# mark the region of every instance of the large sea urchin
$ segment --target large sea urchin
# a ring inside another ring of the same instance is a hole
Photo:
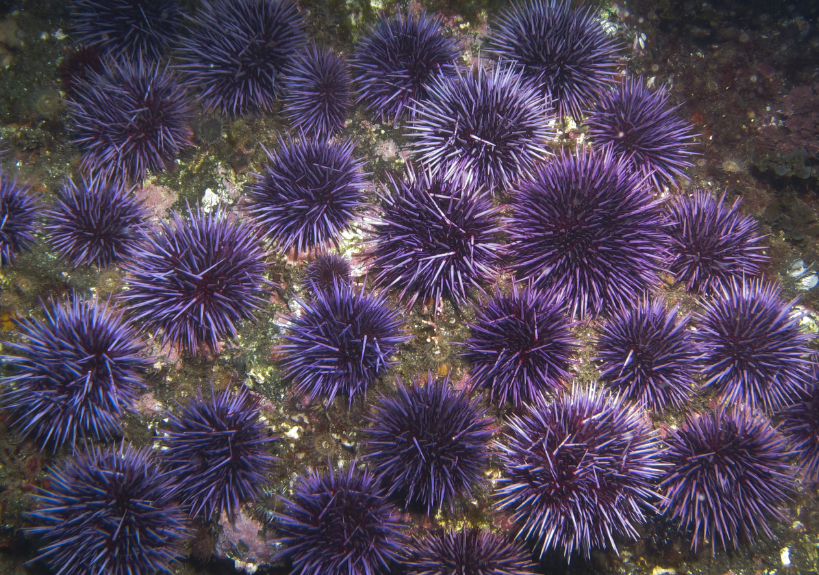
[[[498,219],[499,208],[493,207],[488,194],[472,191],[469,187],[446,182],[441,175],[433,176],[426,171],[415,172],[410,168],[405,177],[399,180],[389,176],[392,190],[386,189],[382,196],[382,214],[372,222],[373,240],[368,255],[372,262],[376,284],[401,289],[399,297],[411,307],[419,298],[423,301],[432,300],[436,310],[444,297],[458,305],[464,305],[474,290],[481,291],[493,280],[502,264],[504,250],[499,241],[501,228]]]
[[[488,70],[480,62],[471,69],[458,68],[455,76],[437,76],[429,89],[429,99],[418,104],[416,116],[410,125],[413,149],[424,164],[435,174],[442,173],[445,179],[485,188],[494,194],[497,189],[505,189],[522,178],[531,175],[537,162],[548,154],[545,147],[551,135],[549,127],[550,109],[535,87],[523,79],[515,65],[501,63]]]
[[[448,377],[436,380],[430,373],[423,386],[420,379],[414,380],[411,385],[405,385],[398,381],[395,396],[380,396],[379,403],[368,416],[369,426],[364,431],[364,454],[371,467],[390,495],[396,494],[404,498],[407,504],[418,503],[425,507],[428,514],[434,509],[447,505],[452,508],[455,497],[471,497],[472,487],[483,483],[483,474],[489,461],[488,447],[493,430],[492,419],[487,416],[486,409],[479,406],[479,398],[470,399],[466,389],[456,393],[450,386]]]
[[[621,62],[619,43],[604,30],[595,11],[585,8],[572,9],[569,0],[531,0],[515,3],[501,14],[489,34],[490,51],[523,67],[524,74],[538,86],[546,97],[550,97],[558,107],[561,117],[569,114],[579,121],[583,114],[600,94],[616,83]]]
[[[331,574],[336,575],[372,575],[386,571],[390,563],[398,557],[403,546],[403,536],[395,509],[386,499],[370,472],[356,470],[354,462],[345,470],[334,471],[333,467],[322,473],[311,471],[296,482],[291,499],[283,499],[284,507],[281,513],[272,514],[275,520],[273,526],[284,536],[279,541],[286,546],[279,557],[291,560],[294,574],[305,575]]]
[[[501,404],[510,399],[514,406],[525,400],[533,400],[543,392],[561,389],[571,376],[568,370],[572,354],[578,345],[571,332],[572,324],[566,313],[565,306],[560,304],[554,294],[545,294],[528,286],[521,290],[514,283],[512,293],[507,296],[498,291],[486,304],[478,307],[474,323],[470,324],[471,334],[464,344],[467,351],[463,354],[472,365],[471,378],[477,385],[490,388],[492,399]]]
[[[102,441],[110,440],[121,431],[123,413],[133,410],[138,391],[144,387],[143,374],[149,362],[143,357],[144,345],[137,337],[134,329],[109,305],[74,297],[70,302],[52,302],[45,307],[45,320],[27,319],[16,320],[23,342],[3,342],[4,348],[19,352],[21,356],[6,356],[2,359],[13,367],[12,375],[0,378],[3,389],[2,402],[5,408],[11,410],[15,426],[24,436],[32,436],[43,444],[52,444],[55,450],[67,442],[72,444],[83,441],[89,436]]]
[[[201,515],[207,520],[215,513],[224,513],[232,519],[242,503],[254,500],[260,493],[272,468],[273,458],[266,451],[265,444],[273,440],[259,419],[260,398],[252,395],[245,387],[240,387],[235,394],[228,387],[221,393],[212,392],[212,399],[203,398],[201,390],[186,406],[180,406],[179,413],[167,413],[168,421],[161,434],[164,448],[160,453],[164,468],[174,479],[175,487],[183,503],[190,506],[192,516]]]
[[[559,289],[566,295],[572,316],[593,317],[610,308],[624,309],[647,290],[659,282],[658,275],[664,264],[664,219],[659,202],[651,198],[642,184],[642,178],[631,172],[608,151],[598,153],[581,150],[577,155],[565,154],[538,169],[533,179],[522,184],[512,200],[512,214],[507,223],[516,259],[514,266],[519,276],[533,281],[537,287]]]
[[[669,239],[670,270],[678,281],[684,282],[689,291],[704,293],[721,288],[732,279],[738,280],[761,275],[761,266],[770,259],[761,251],[765,248],[758,243],[765,237],[758,234],[758,222],[751,216],[739,214],[739,198],[728,208],[724,207],[725,194],[717,200],[707,190],[695,190],[692,195],[679,195],[674,197],[668,206],[669,224],[667,231]]]
[[[296,2],[292,0],[203,0],[193,20],[193,33],[182,41],[180,70],[186,75],[188,86],[199,89],[198,97],[207,111],[220,111],[224,115],[240,116],[254,110],[271,111],[274,102],[283,92],[282,74],[306,42],[305,25]]]
[[[28,531],[42,536],[47,544],[37,558],[45,560],[60,575],[149,575],[174,572],[173,566],[182,555],[181,544],[188,535],[184,512],[173,500],[173,490],[166,476],[156,467],[150,448],[138,449],[123,445],[105,448],[93,447],[58,466],[50,469],[47,490],[41,490],[36,496],[38,507],[31,515],[36,526]]]
[[[129,273],[127,290],[120,296],[137,320],[141,320],[150,329],[163,329],[162,342],[175,344],[188,351],[195,352],[206,346],[214,350],[222,338],[236,336],[236,321],[249,318],[266,302],[263,288],[267,283],[265,276],[267,256],[250,224],[218,211],[205,215],[198,210],[190,212],[189,222],[174,211],[170,222],[162,221],[158,230],[144,233],[144,241],[138,247],[133,258],[122,267]]]
[[[576,551],[588,557],[591,549],[614,546],[613,535],[617,534],[637,538],[636,525],[645,521],[644,509],[651,509],[651,501],[657,497],[652,482],[663,474],[658,437],[640,409],[604,392],[574,388],[548,403],[541,397],[521,416],[511,415],[507,440],[499,445],[504,472],[499,493],[499,507],[511,509],[519,529],[518,536],[533,540],[541,555],[551,549],[559,549],[568,557]]]
[[[444,34],[440,18],[423,12],[413,15],[406,15],[400,12],[394,17],[382,17],[359,42],[352,61],[360,92],[359,101],[363,100],[370,111],[383,120],[396,122],[417,102],[427,98],[432,81],[438,75],[453,75],[458,52],[455,41]]]
[[[36,199],[29,191],[29,187],[20,185],[14,180],[10,180],[0,170],[0,266],[11,266],[18,253],[32,248],[36,240],[34,232],[36,217]]]
[[[790,316],[794,303],[782,300],[779,285],[760,280],[730,281],[704,303],[694,339],[702,347],[700,361],[705,382],[702,387],[715,387],[728,404],[742,403],[754,408],[763,408],[771,412],[794,401],[808,386],[811,380],[811,355],[815,352],[807,347],[809,337],[800,330],[798,319]]]
[[[729,410],[718,407],[713,414],[691,414],[679,430],[672,430],[666,441],[669,448],[664,457],[671,464],[669,473],[662,483],[665,497],[663,508],[686,529],[693,529],[692,547],[695,551],[703,540],[710,541],[715,555],[717,546],[727,549],[738,545],[740,536],[752,542],[760,533],[774,537],[767,522],[769,518],[780,521],[786,518],[783,506],[794,493],[795,485],[785,438],[772,426],[768,418],[741,407]]]

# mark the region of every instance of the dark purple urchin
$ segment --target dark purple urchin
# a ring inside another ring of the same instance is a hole
[[[691,396],[695,385],[697,350],[688,328],[690,315],[679,316],[677,307],[667,309],[663,300],[657,299],[638,303],[628,310],[616,312],[603,326],[597,345],[600,375],[606,385],[625,397],[653,410],[660,412],[670,406],[679,409],[683,408]]]
[[[779,285],[758,280],[732,281],[702,303],[703,307],[694,337],[701,348],[700,364],[704,380],[703,388],[714,387],[723,397],[727,404],[744,403],[751,407],[774,411],[794,401],[810,384],[813,352],[807,345],[810,338],[800,330],[798,318],[790,316],[795,303],[782,300]]]
[[[163,329],[162,342],[177,345],[188,352],[196,352],[205,346],[214,350],[223,338],[236,336],[236,321],[254,318],[253,312],[265,304],[267,255],[250,224],[227,214],[216,211],[205,215],[196,208],[186,221],[174,211],[170,222],[162,221],[158,229],[143,234],[143,241],[137,248],[134,255],[123,267],[128,273],[128,289],[119,296],[135,317],[151,330]]]
[[[674,197],[668,206],[669,224],[667,231],[669,239],[670,270],[678,281],[684,282],[688,291],[703,293],[722,288],[732,279],[738,280],[761,275],[761,268],[769,259],[762,251],[765,247],[757,244],[766,236],[758,235],[758,223],[753,217],[739,214],[739,197],[730,208],[724,207],[725,194],[717,200],[707,190],[695,190],[692,195],[679,195]]]
[[[75,92],[68,101],[68,107],[72,120],[75,142],[82,150],[81,171],[94,177],[104,177],[121,185],[126,181],[140,183],[148,171],[162,171],[173,165],[181,150],[192,142],[189,124],[191,113],[186,92],[171,73],[157,64],[146,64],[142,61],[116,61],[108,59],[101,74],[89,70],[86,80],[79,80],[75,86]]]
[[[370,471],[358,471],[353,463],[345,470],[334,470],[332,464],[327,472],[310,471],[296,481],[291,499],[281,498],[284,505],[282,512],[272,514],[274,521],[273,526],[284,536],[278,541],[285,545],[278,558],[291,561],[294,574],[307,575],[331,574],[336,575],[372,575],[385,572],[392,561],[398,558],[404,544],[404,538],[396,511],[387,500]]]
[[[30,191],[29,186],[20,185],[14,180],[10,180],[0,170],[0,266],[11,266],[19,252],[30,250],[36,242],[34,234],[36,218],[36,198]]]
[[[367,255],[371,259],[376,284],[401,290],[399,296],[410,308],[420,298],[422,302],[432,300],[437,311],[443,297],[449,299],[457,306],[464,306],[474,290],[481,291],[494,279],[503,264],[504,248],[499,241],[502,228],[498,221],[499,208],[493,206],[489,194],[476,192],[469,187],[445,181],[442,175],[433,176],[426,170],[415,172],[410,167],[405,177],[399,180],[388,174],[392,189],[386,188],[383,193],[381,215],[372,222],[372,237]]]
[[[445,34],[440,17],[428,15],[425,11],[411,15],[399,12],[393,17],[382,16],[370,29],[367,35],[360,38],[352,60],[352,66],[357,76],[356,81],[359,88],[359,101],[364,101],[368,109],[382,120],[396,122],[409,112],[411,116],[414,103],[427,98],[433,79],[439,75],[453,75],[455,71],[454,65],[459,53],[455,40]]]
[[[29,515],[36,526],[27,531],[41,536],[46,544],[37,558],[46,561],[58,575],[145,575],[176,572],[177,560],[184,555],[180,547],[189,534],[183,510],[174,503],[173,488],[156,466],[150,448],[137,449],[123,445],[119,447],[91,447],[89,452],[80,453],[49,470],[48,489],[43,489],[35,496],[39,507]]]
[[[5,349],[17,352],[20,356],[4,356],[3,361],[12,367],[12,375],[0,377],[3,407],[11,411],[15,427],[23,436],[31,436],[43,444],[52,444],[55,451],[65,443],[83,442],[90,437],[103,441],[110,440],[121,432],[123,415],[134,408],[138,392],[144,387],[143,374],[148,365],[143,344],[130,324],[109,305],[75,297],[67,302],[52,302],[44,307],[45,320],[33,319],[15,320],[22,339],[20,343],[4,342]]]
[[[647,87],[640,78],[626,77],[615,90],[606,91],[598,97],[596,105],[586,123],[590,126],[586,134],[597,147],[612,147],[615,154],[623,157],[634,170],[646,177],[658,188],[668,185],[676,186],[675,177],[688,179],[683,170],[693,165],[690,161],[695,136],[692,123],[679,119],[676,112],[679,107],[668,105],[669,97],[664,87],[654,91]]]
[[[305,287],[312,290],[333,291],[334,285],[338,283],[351,284],[351,268],[350,263],[344,256],[323,252],[316,255],[315,259],[307,266],[306,270]]]
[[[234,393],[227,387],[221,394],[211,390],[212,397],[206,400],[200,391],[186,406],[179,406],[178,413],[167,412],[167,425],[162,428],[161,439],[163,446],[160,456],[164,469],[173,479],[177,493],[184,504],[190,506],[191,516],[200,515],[206,520],[223,513],[232,521],[241,504],[253,501],[261,492],[272,469],[274,458],[266,452],[266,444],[274,440],[259,419],[260,398],[251,394],[243,385]]]
[[[540,550],[540,555],[551,549],[560,549],[568,558],[576,551],[588,558],[592,549],[614,546],[613,535],[637,538],[637,525],[645,521],[645,510],[653,509],[651,503],[657,496],[652,482],[663,474],[664,465],[660,460],[660,442],[642,410],[604,392],[574,388],[571,392],[563,393],[549,403],[540,396],[522,416],[511,415],[506,441],[499,444],[504,473],[498,493],[498,508],[513,510],[512,518],[519,527],[518,536],[531,540]]]
[[[365,162],[352,156],[356,144],[351,140],[338,143],[303,139],[298,142],[279,140],[279,151],[272,154],[268,153],[270,163],[263,174],[258,174],[247,191],[251,202],[249,210],[262,232],[285,250],[307,251],[328,242],[337,244],[342,232],[346,230],[356,214],[364,205],[363,191],[366,185],[366,174],[362,169]]]
[[[437,380],[430,374],[425,380],[415,379],[410,386],[397,381],[395,395],[381,395],[378,402],[367,417],[370,426],[362,430],[365,458],[389,495],[398,495],[409,505],[416,503],[425,507],[428,514],[445,505],[452,509],[456,497],[472,497],[472,487],[483,484],[483,476],[489,461],[489,444],[494,429],[492,420],[485,409],[479,405],[480,397],[470,398],[467,389],[457,392],[451,388],[448,377]]]
[[[409,575],[535,575],[532,570],[535,566],[530,559],[530,552],[519,543],[508,541],[505,536],[498,533],[464,528],[459,531],[435,531],[420,539],[414,541],[403,563]]]
[[[188,86],[199,89],[198,97],[207,111],[220,111],[224,115],[242,116],[251,111],[271,111],[275,100],[282,95],[282,74],[306,43],[305,23],[295,0],[204,0],[192,21],[193,30],[190,37],[182,40],[179,69],[185,73]]]
[[[801,473],[805,480],[810,483],[819,482],[819,382],[817,370],[814,368],[811,384],[806,391],[801,394],[796,402],[784,408],[778,415],[780,422],[779,430],[787,437],[792,447],[792,451],[796,453],[799,459]]]
[[[69,179],[64,182],[60,189],[56,205],[46,212],[48,223],[45,228],[51,242],[60,257],[75,266],[94,264],[104,268],[116,263],[131,254],[140,238],[139,234],[148,218],[149,212],[144,203],[135,197],[131,189],[105,182],[102,178],[93,178],[89,180],[83,179],[79,186]]]
[[[669,471],[662,483],[665,499],[662,505],[665,513],[680,522],[681,528],[693,531],[692,548],[696,551],[701,541],[710,541],[714,555],[717,547],[738,547],[740,536],[752,542],[759,533],[774,537],[767,520],[783,521],[786,517],[784,506],[794,494],[795,485],[785,438],[774,428],[768,418],[745,408],[726,410],[719,406],[714,413],[689,415],[680,430],[672,430],[666,441],[668,448],[663,458],[670,464]]]
[[[539,168],[533,179],[523,183],[512,199],[512,214],[507,223],[516,260],[513,267],[520,277],[533,281],[537,287],[562,290],[573,316],[591,317],[613,308],[625,308],[647,290],[656,285],[664,263],[665,221],[659,202],[649,196],[639,176],[630,172],[608,151],[597,153],[582,150],[577,155],[565,154]]]
[[[167,49],[176,41],[182,14],[176,0],[73,0],[70,7],[72,21],[72,29],[79,43],[84,46],[97,48],[110,54],[117,59],[125,58],[159,60]]]
[[[514,283],[512,293],[507,296],[498,291],[485,305],[477,306],[475,322],[469,325],[471,334],[464,344],[467,350],[463,355],[472,365],[470,376],[477,385],[489,388],[492,400],[502,404],[509,400],[516,406],[539,396],[542,392],[563,389],[565,381],[571,378],[569,371],[572,353],[579,347],[571,332],[572,323],[567,317],[565,305],[559,304],[554,294],[545,294],[528,286],[521,290]]]
[[[579,121],[594,100],[617,82],[622,61],[620,54],[622,47],[601,25],[597,12],[588,8],[572,9],[570,2],[562,0],[532,0],[515,3],[501,14],[489,34],[489,50],[500,57],[514,62],[522,66],[524,74],[538,86],[546,97],[550,97],[555,102],[561,116],[570,115]]]
[[[490,70],[485,69],[483,62],[479,62],[472,69],[457,68],[456,76],[437,76],[429,89],[429,99],[418,104],[417,113],[410,126],[411,146],[422,162],[436,174],[443,174],[445,179],[486,188],[494,194],[497,188],[507,188],[519,180],[531,176],[535,166],[548,154],[545,147],[552,135],[549,125],[551,118],[550,109],[536,88],[522,77],[517,68],[508,64],[497,64]]]
[[[350,75],[345,59],[327,48],[319,48],[314,43],[293,60],[284,77],[285,92],[284,103],[285,113],[294,128],[324,138],[329,137],[344,127],[350,103]]]

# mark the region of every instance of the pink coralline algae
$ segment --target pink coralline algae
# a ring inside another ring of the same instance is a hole
[[[767,122],[760,130],[759,140],[763,145],[784,155],[805,150],[810,157],[819,158],[819,82],[811,86],[800,86],[793,89],[783,98],[782,112],[785,118],[779,122]]]

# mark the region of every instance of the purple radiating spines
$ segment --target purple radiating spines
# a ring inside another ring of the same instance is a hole
[[[349,260],[345,257],[341,255],[323,251],[316,254],[315,258],[307,266],[305,272],[305,279],[303,283],[303,287],[308,290],[313,290],[332,291],[336,283],[342,283],[351,285],[351,265]]]
[[[792,450],[798,457],[801,475],[807,483],[817,483],[819,479],[819,387],[817,366],[814,366],[810,383],[806,391],[800,394],[796,401],[782,409],[777,415],[777,419],[780,423],[779,429],[788,439]]]
[[[30,187],[18,184],[16,180],[10,179],[0,170],[0,267],[12,265],[19,252],[31,250],[36,241],[34,234],[36,221],[36,198],[30,191]]]

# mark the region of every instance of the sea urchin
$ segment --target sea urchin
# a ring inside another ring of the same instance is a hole
[[[799,460],[802,475],[808,483],[814,483],[819,482],[819,386],[816,368],[814,368],[811,383],[806,391],[800,395],[797,401],[783,409],[778,415],[780,422],[779,429],[788,439]]]
[[[30,250],[35,242],[34,230],[36,218],[36,201],[34,196],[30,194],[28,186],[21,186],[15,181],[9,179],[0,171],[0,267],[12,265],[18,253],[24,250]]]

